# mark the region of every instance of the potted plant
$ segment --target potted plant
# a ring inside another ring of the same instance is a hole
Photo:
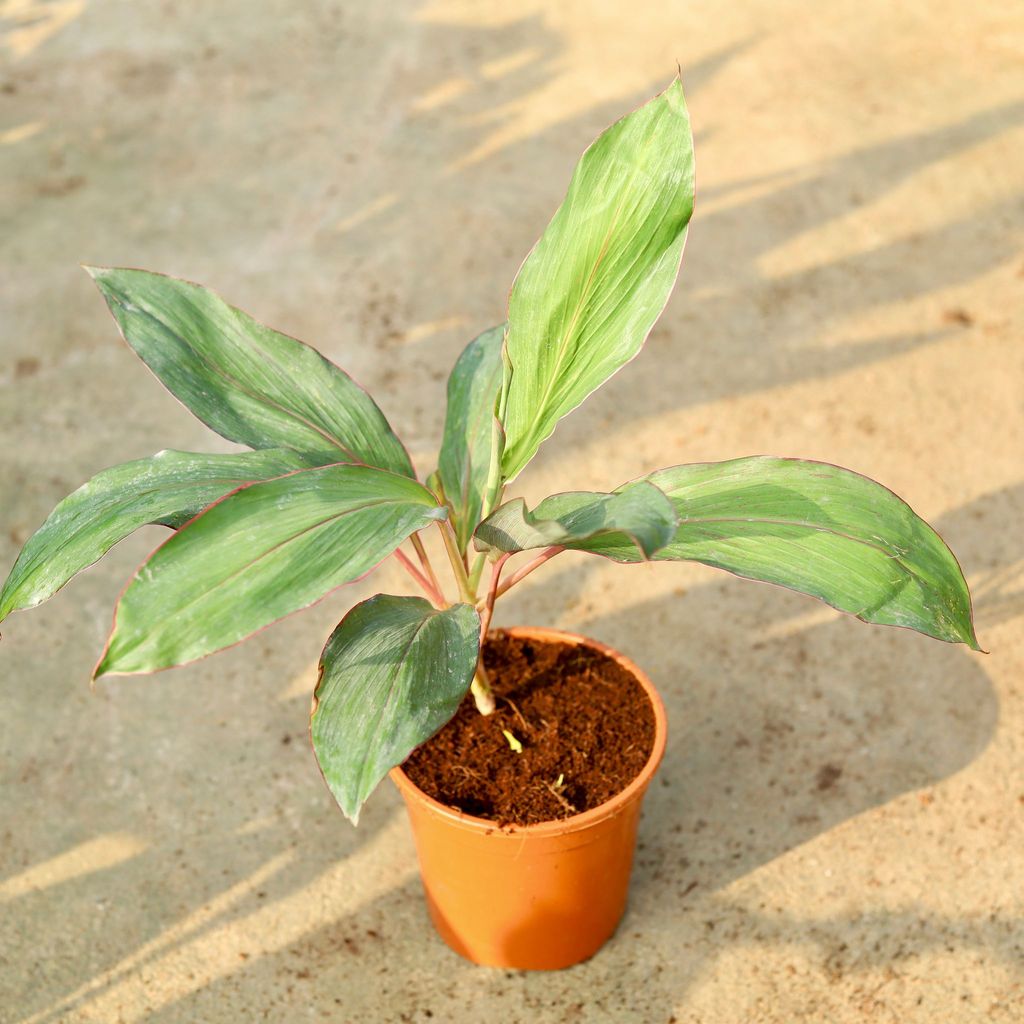
[[[316,759],[341,809],[355,823],[362,803],[389,771],[409,806],[432,917],[449,944],[480,963],[557,968],[590,956],[612,932],[624,907],[640,802],[665,746],[665,715],[650,682],[626,658],[593,641],[539,629],[488,634],[495,602],[537,568],[568,549],[620,562],[692,560],[809,594],[867,622],[901,626],[978,650],[968,589],[953,554],[934,531],[891,491],[856,473],[821,463],[764,457],[670,467],[604,492],[556,493],[531,509],[505,492],[560,421],[638,352],[675,283],[693,203],[693,140],[679,80],[604,132],[580,159],[565,199],[514,280],[505,323],[472,340],[451,371],[438,469],[423,482],[377,405],[353,380],[311,348],[264,326],[198,285],[139,270],[88,268],[129,344],[171,392],[214,431],[252,450],[227,456],[169,451],[103,471],[59,504],[22,550],[0,594],[0,616],[41,603],[133,529],[156,522],[173,531],[127,583],[94,676],[156,672],[218,651],[359,577],[393,554],[425,596],[375,596],[351,608],[322,651],[310,725]],[[420,535],[438,531],[452,579],[444,586]],[[497,788],[512,804],[483,806],[480,792]],[[529,789],[544,801],[526,812],[515,801]],[[525,692],[550,710],[523,713]]]

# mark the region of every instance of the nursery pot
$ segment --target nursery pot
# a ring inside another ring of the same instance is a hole
[[[556,969],[570,966],[591,957],[613,933],[624,912],[642,799],[666,749],[666,719],[663,704],[648,677],[629,660],[604,644],[573,634],[549,629],[522,627],[506,631],[515,637],[584,645],[605,654],[631,673],[642,686],[651,703],[655,719],[654,747],[642,771],[627,787],[602,805],[566,819],[525,826],[505,826],[460,812],[423,794],[399,767],[389,773],[405,800],[413,831],[428,908],[437,931],[451,948],[477,964],[518,969]]]

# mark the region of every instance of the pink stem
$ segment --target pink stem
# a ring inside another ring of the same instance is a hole
[[[550,559],[566,549],[562,546],[553,546],[546,549],[538,556],[518,570],[496,589],[494,596],[499,598],[523,579]]]
[[[436,607],[443,608],[447,605],[441,594],[400,549],[396,549],[394,553],[397,559],[426,593]]]
[[[511,555],[507,553],[501,556],[493,565],[490,585],[488,590],[484,607],[481,613],[481,649],[488,632],[493,614],[494,605],[498,592],[498,585],[501,572],[505,563]]]
[[[443,594],[443,590],[439,582],[417,531],[411,535],[410,539],[416,552],[423,570],[437,594]]]

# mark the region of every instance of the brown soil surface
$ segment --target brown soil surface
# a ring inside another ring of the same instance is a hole
[[[490,716],[481,716],[468,696],[456,716],[408,759],[403,768],[418,787],[433,798],[472,815],[507,824],[526,825],[565,818],[601,805],[626,787],[640,773],[654,747],[655,721],[649,699],[636,679],[613,659],[591,648],[566,643],[520,638],[498,631],[489,638],[483,656],[498,702],[498,709]],[[523,745],[520,753],[513,751],[504,729]]]

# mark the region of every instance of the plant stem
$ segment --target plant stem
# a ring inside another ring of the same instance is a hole
[[[469,575],[470,586],[474,593],[478,592],[479,584],[483,569],[486,563],[486,556],[483,552],[479,552],[475,557]]]
[[[440,584],[420,538],[418,532],[414,532],[410,538],[424,571],[434,588],[439,594],[443,594],[443,589]]]
[[[411,561],[400,549],[396,549],[394,553],[399,562],[426,593],[434,605],[438,608],[447,608],[447,603],[440,589],[432,584],[415,566]]]
[[[486,597],[485,603],[481,613],[481,648],[489,630],[496,598],[499,592],[498,587],[501,572],[506,561],[511,557],[510,553],[504,553],[493,563],[491,580]]]
[[[497,588],[495,596],[500,597],[548,560],[566,549],[562,546],[553,546],[545,549],[542,553],[519,569],[501,585]]]
[[[445,520],[436,522],[444,541],[446,551],[459,587],[460,594],[463,600],[470,604],[475,604],[476,596],[470,585],[464,561],[459,551],[456,538],[449,522]]]
[[[482,715],[490,715],[495,710],[496,704],[487,674],[483,664],[483,649],[491,622],[501,571],[510,554],[505,553],[492,565],[492,575],[484,606],[480,616],[480,653],[474,678],[471,687],[477,709]]]
[[[481,661],[478,661],[477,669],[470,687],[476,707],[479,713],[485,716],[492,714],[496,708],[496,704],[486,671]]]

